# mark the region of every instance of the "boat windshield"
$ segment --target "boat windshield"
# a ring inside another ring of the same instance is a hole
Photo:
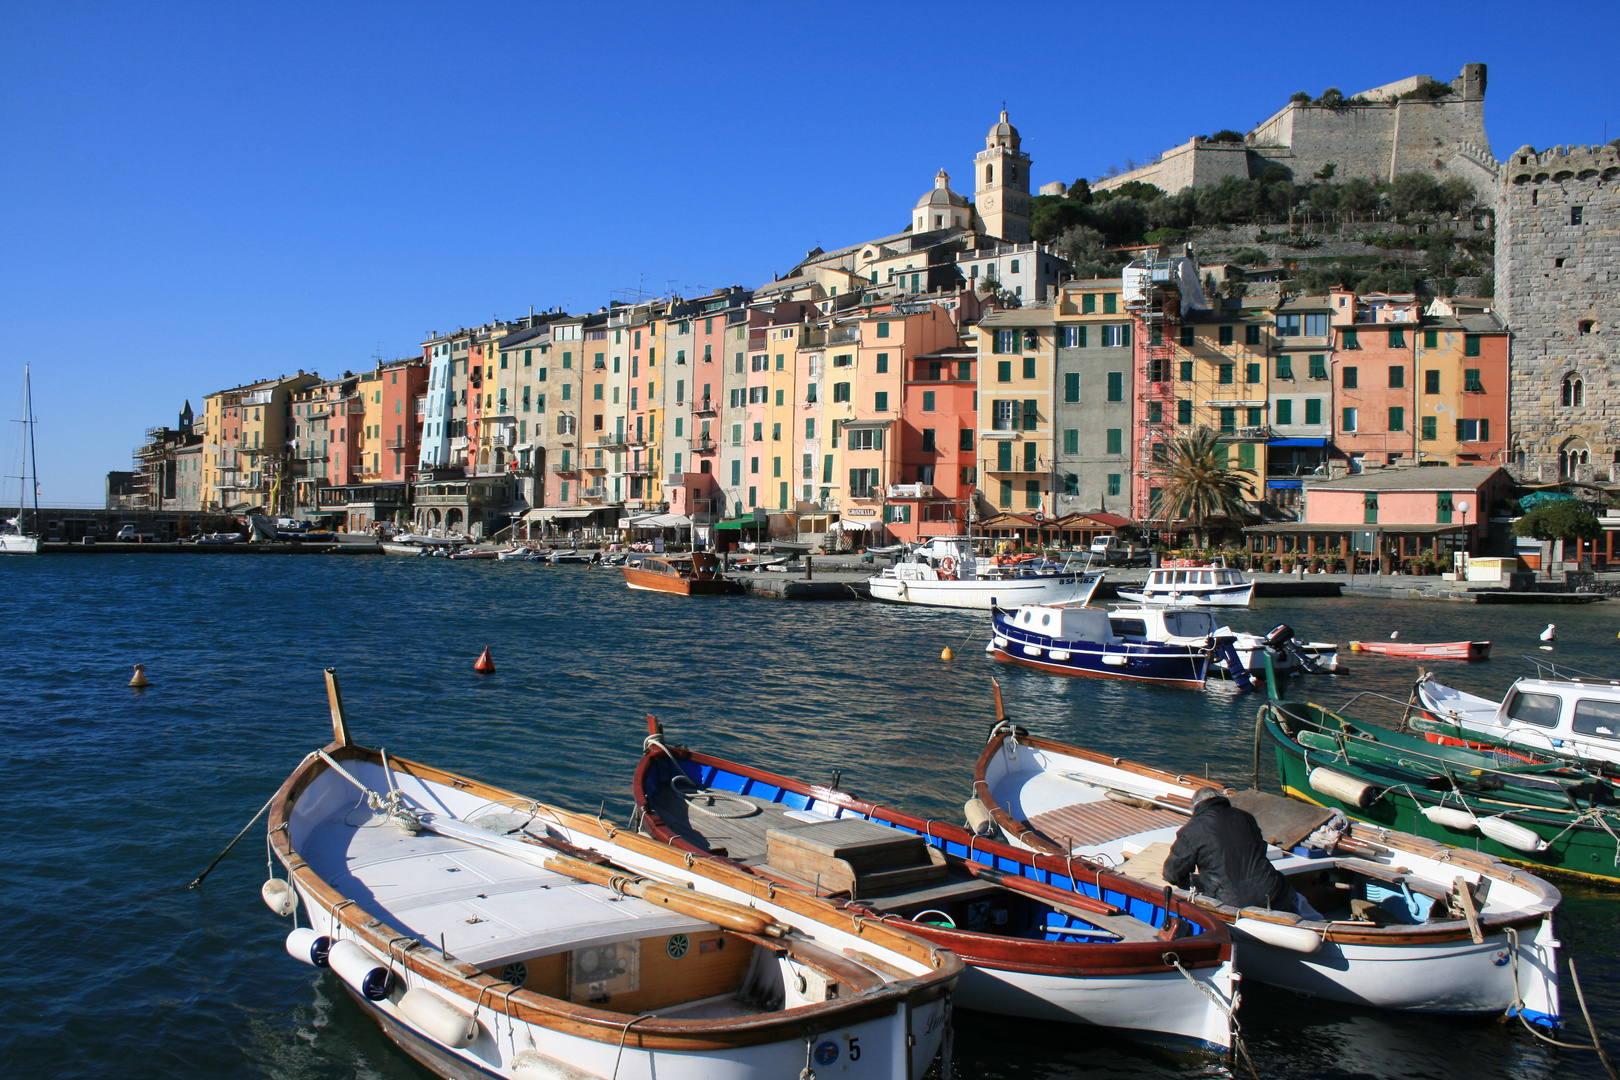
[[[1540,727],[1553,727],[1557,725],[1562,700],[1557,695],[1515,692],[1511,695],[1506,707],[1506,714],[1510,719]]]
[[[1144,637],[1148,634],[1145,619],[1109,618],[1110,628],[1115,636],[1124,637]]]

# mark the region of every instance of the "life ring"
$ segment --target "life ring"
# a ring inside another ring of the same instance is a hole
[[[954,559],[950,557],[946,557],[941,563],[940,576],[944,579],[954,580],[956,576],[955,571],[955,563]]]

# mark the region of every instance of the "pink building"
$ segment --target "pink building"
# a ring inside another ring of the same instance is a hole
[[[976,491],[977,353],[971,348],[953,348],[907,358],[899,432],[900,458],[897,478],[886,492],[891,505],[912,507],[909,514],[891,514],[890,530],[894,538],[910,542],[937,535],[961,535],[967,531],[968,509]]]

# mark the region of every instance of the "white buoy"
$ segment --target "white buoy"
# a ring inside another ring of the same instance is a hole
[[[1531,829],[1503,819],[1499,817],[1486,817],[1478,821],[1478,827],[1482,834],[1504,845],[1526,853],[1537,853],[1547,849],[1548,844]]]
[[[473,1043],[480,1033],[480,1026],[471,1014],[459,1008],[427,989],[417,987],[409,990],[400,998],[399,1007],[401,1013],[434,1041],[453,1048],[463,1048]]]
[[[1258,942],[1304,954],[1311,954],[1321,949],[1321,935],[1305,927],[1281,924],[1245,917],[1237,919],[1233,925],[1233,930]]]
[[[978,836],[985,837],[993,835],[995,826],[989,810],[979,798],[973,797],[966,801],[964,805],[964,813],[969,830]]]
[[[1539,636],[1542,642],[1552,642],[1556,640],[1556,624],[1550,622]]]
[[[345,939],[334,943],[328,953],[328,966],[353,988],[369,1000],[380,1001],[387,997],[393,981],[389,968],[378,961],[375,957],[353,941]]]
[[[298,903],[297,893],[287,881],[272,877],[265,882],[261,889],[261,896],[269,909],[281,916],[289,916],[295,911]]]
[[[1425,807],[1420,812],[1430,822],[1457,831],[1472,832],[1476,826],[1475,818],[1465,810],[1438,805]]]
[[[1398,630],[1390,632],[1389,638],[1392,640],[1398,639],[1399,635],[1399,631]]]
[[[1355,778],[1324,767],[1316,767],[1311,770],[1308,777],[1309,786],[1319,793],[1363,809],[1377,801],[1378,795],[1373,787]]]
[[[328,956],[332,943],[331,938],[319,934],[311,928],[299,927],[290,932],[285,941],[286,950],[294,958],[316,967],[328,967]]]

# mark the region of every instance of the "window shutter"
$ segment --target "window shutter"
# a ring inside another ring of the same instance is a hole
[[[1480,419],[1478,423],[1479,441],[1484,442],[1489,441],[1489,423],[1488,419]]]

